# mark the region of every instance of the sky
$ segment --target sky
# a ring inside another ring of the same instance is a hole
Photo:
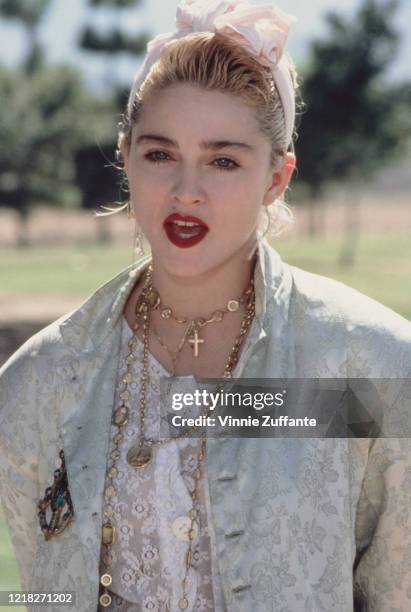
[[[82,26],[90,22],[92,17],[98,27],[103,30],[115,25],[131,33],[148,29],[151,35],[174,30],[175,11],[178,0],[143,0],[140,8],[124,11],[120,18],[107,10],[94,10],[87,8],[85,0],[52,0],[51,5],[40,27],[40,37],[47,54],[47,62],[52,63],[70,63],[80,67],[87,82],[94,86],[101,86],[107,78],[107,72],[115,64],[107,66],[101,59],[96,59],[93,54],[82,54],[76,47],[76,39]],[[311,40],[320,36],[325,32],[324,13],[333,9],[348,16],[353,14],[362,0],[283,0],[276,3],[284,10],[296,16],[298,20],[291,28],[287,49],[297,63],[303,60]],[[403,35],[403,40],[398,58],[391,74],[391,79],[411,79],[411,0],[402,0],[402,5],[398,12],[396,20],[399,30]],[[21,28],[16,24],[3,19],[0,23],[0,37],[1,63],[8,65],[16,65],[24,55],[25,43]],[[115,65],[117,82],[130,83],[139,63],[123,57]],[[250,0],[254,4],[272,3]]]

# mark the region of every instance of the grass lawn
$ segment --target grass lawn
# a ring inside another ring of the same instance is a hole
[[[382,235],[364,235],[360,238],[355,265],[352,269],[340,269],[337,264],[340,244],[338,240],[279,239],[273,244],[287,262],[307,270],[337,279],[367,294],[411,319],[411,235],[405,232]],[[15,293],[23,296],[55,294],[85,297],[131,262],[131,246],[115,243],[110,245],[85,244],[56,247],[39,247],[23,250],[0,248],[0,287],[9,293]]]
[[[0,591],[21,590],[18,572],[17,565],[9,536],[4,519],[3,511],[0,504]],[[12,612],[24,612],[27,608],[20,606],[1,606],[2,610]]]
[[[276,247],[284,260],[294,265],[309,271],[336,279],[366,294],[396,311],[403,316],[411,320],[411,233],[405,232],[385,235],[363,235],[359,242],[355,264],[352,268],[346,269],[340,268],[337,264],[340,245],[339,241],[330,241],[312,242],[308,240],[290,240],[276,243]]]

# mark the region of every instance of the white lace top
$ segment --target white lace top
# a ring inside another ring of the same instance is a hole
[[[142,470],[135,470],[128,465],[126,458],[127,451],[138,438],[139,430],[138,399],[142,345],[140,341],[135,349],[137,357],[133,366],[133,381],[128,387],[132,397],[130,402],[131,410],[128,423],[124,430],[124,440],[120,448],[121,456],[117,463],[118,474],[114,483],[118,494],[111,500],[115,510],[114,521],[117,536],[111,551],[113,560],[110,569],[113,580],[110,590],[113,600],[110,606],[98,610],[120,610],[124,612],[178,611],[178,601],[182,594],[182,580],[184,576],[184,560],[188,549],[187,530],[187,517],[193,504],[189,492],[194,486],[193,473],[197,466],[199,438],[183,438],[178,441],[156,446],[152,463]],[[188,575],[189,611],[225,611],[216,559],[208,493],[206,465],[203,461],[202,468],[203,476],[199,482],[199,528],[193,543],[193,565]],[[160,432],[160,377],[168,376],[167,372],[150,353],[149,360],[150,383],[148,387],[145,419],[146,437],[164,437]],[[117,405],[123,386],[120,380],[126,369],[125,356],[129,353],[128,342],[133,334],[123,316],[122,327],[122,344],[115,401]],[[112,424],[111,440],[119,428]],[[184,377],[191,380],[194,388],[194,377]],[[111,441],[110,452],[114,447]]]

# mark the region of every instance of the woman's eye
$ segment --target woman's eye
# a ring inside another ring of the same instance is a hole
[[[168,154],[163,151],[153,151],[146,154],[145,157],[149,160],[153,162],[160,162],[167,161],[168,158]]]
[[[219,158],[214,161],[216,162],[225,162],[221,165],[217,163],[217,168],[221,169],[222,170],[234,170],[237,166],[238,168],[238,164],[232,160],[228,158]]]

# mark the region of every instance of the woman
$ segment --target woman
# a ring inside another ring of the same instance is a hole
[[[160,436],[160,380],[171,375],[182,376],[191,385],[195,377],[282,378],[404,378],[410,373],[411,325],[395,313],[343,285],[286,265],[263,238],[261,227],[269,216],[280,219],[279,200],[287,187],[296,163],[291,149],[295,115],[295,70],[283,50],[292,18],[273,7],[253,6],[237,1],[184,0],[177,9],[177,32],[154,38],[131,91],[126,121],[118,139],[130,190],[130,214],[136,216],[153,254],[108,282],[76,310],[37,334],[11,358],[1,371],[0,449],[3,504],[21,570],[22,587],[32,591],[75,591],[75,610],[149,610],[284,611],[361,610],[406,612],[411,606],[410,525],[410,448],[407,438],[373,439],[192,438],[179,436],[178,441]],[[384,408],[396,411],[386,392]]]

